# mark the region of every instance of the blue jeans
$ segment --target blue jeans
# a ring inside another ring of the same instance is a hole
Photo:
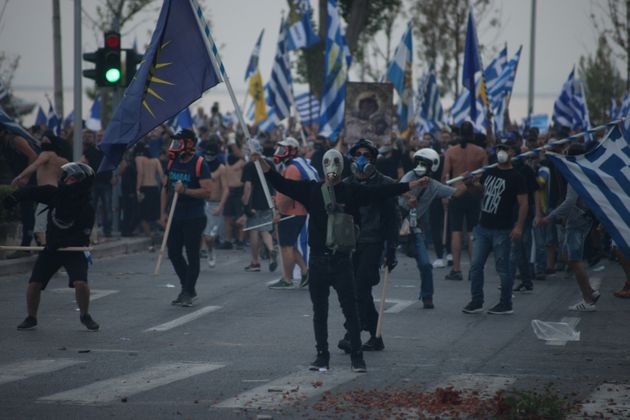
[[[509,261],[511,245],[510,242],[510,230],[502,230],[488,229],[478,225],[473,229],[473,253],[471,267],[469,273],[469,279],[471,288],[472,302],[476,304],[483,305],[484,301],[484,294],[483,290],[484,282],[484,267],[491,251],[494,253],[495,261],[495,267],[501,281],[501,298],[500,303],[507,305],[511,307],[512,303],[512,297],[513,277],[510,272],[510,265]]]
[[[421,282],[421,286],[419,298],[422,299],[432,299],[434,290],[432,272],[432,265],[429,259],[424,233],[420,232],[415,232],[415,245],[417,266],[420,272]]]
[[[527,217],[524,224],[522,237],[517,241],[512,242],[511,246],[510,261],[510,273],[513,279],[518,268],[521,275],[521,281],[527,285],[532,285],[533,275],[530,262],[531,257],[532,235],[532,230],[533,218]]]

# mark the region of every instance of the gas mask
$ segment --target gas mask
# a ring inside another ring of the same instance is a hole
[[[340,180],[344,165],[342,156],[340,152],[335,149],[330,149],[324,154],[323,159],[323,167],[326,181],[329,185],[333,185]]]
[[[413,170],[416,175],[416,176],[421,177],[425,176],[427,173],[428,172],[426,167],[425,164],[421,163],[419,163]]]
[[[370,178],[375,172],[375,167],[371,161],[369,154],[363,153],[351,163],[351,170],[354,175],[359,177],[366,178]]]
[[[274,163],[277,164],[283,163],[291,159],[294,155],[292,146],[290,146],[279,144],[274,153],[273,156]]]
[[[507,163],[509,159],[509,155],[507,151],[502,149],[497,151],[497,162],[501,164]]]
[[[170,160],[179,159],[185,159],[189,155],[194,154],[194,141],[185,139],[173,139],[169,147],[168,152],[168,156]],[[192,143],[192,151],[190,150]]]

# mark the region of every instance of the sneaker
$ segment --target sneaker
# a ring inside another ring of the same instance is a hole
[[[27,316],[22,323],[20,323],[17,327],[18,330],[29,330],[35,328],[37,325],[37,320],[36,318],[31,316]]]
[[[624,287],[624,288],[620,290],[613,293],[614,296],[620,298],[630,298],[630,288],[628,288]]]
[[[248,272],[259,272],[261,271],[261,267],[259,263],[257,264],[251,263],[243,269]]]
[[[363,357],[362,352],[356,352],[351,355],[351,371],[359,373],[363,373],[367,371],[366,364]]]
[[[463,276],[461,271],[455,271],[451,270],[450,273],[445,276],[445,280],[463,281]]]
[[[351,344],[349,338],[345,337],[339,341],[337,347],[341,350],[343,350],[345,354],[350,354],[351,352]]]
[[[595,303],[588,303],[583,300],[574,305],[568,306],[568,310],[574,311],[585,312],[591,312],[596,311],[596,307]]]
[[[330,355],[328,351],[318,351],[316,358],[309,366],[309,370],[314,371],[326,371],[329,369],[329,365]]]
[[[423,307],[423,309],[434,309],[434,305],[432,299],[422,299]]]
[[[215,268],[216,266],[216,257],[214,253],[215,252],[210,252],[208,255],[207,259],[208,265],[211,268]]]
[[[447,254],[446,258],[447,264],[447,266],[452,266],[453,264],[453,259],[452,254]]]
[[[533,285],[529,284],[525,284],[524,282],[520,282],[513,290],[515,292],[528,293],[532,293],[533,291]]]
[[[301,278],[299,286],[301,288],[308,286],[309,282],[309,278],[308,271],[301,275]]]
[[[446,266],[446,262],[441,258],[434,260],[433,264],[433,268],[445,268]]]
[[[96,331],[100,328],[99,324],[94,321],[90,315],[91,314],[80,315],[80,321],[88,330],[92,331]]]
[[[513,310],[511,305],[507,305],[500,303],[499,303],[492,308],[486,313],[490,314],[501,315],[513,314]]]
[[[182,294],[181,301],[180,305],[183,307],[192,307],[194,298],[196,298],[196,294],[194,297],[192,295],[186,294]]]
[[[277,259],[277,253],[274,249],[271,253],[271,256],[269,266],[269,270],[270,272],[274,272],[277,268],[278,264]]]
[[[468,314],[472,314],[481,313],[483,310],[483,305],[472,302],[471,302],[465,306],[462,311],[464,313]]]
[[[268,285],[268,288],[273,289],[293,289],[294,287],[293,283],[285,281],[282,277],[280,279]]]
[[[182,293],[181,291],[176,298],[170,303],[173,305],[181,305],[182,303],[182,299],[184,295],[183,291]]]
[[[362,350],[365,351],[380,351],[384,350],[384,343],[382,337],[376,337],[372,336],[368,341],[362,345]]]

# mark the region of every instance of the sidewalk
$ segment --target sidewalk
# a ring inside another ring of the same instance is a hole
[[[92,258],[99,259],[112,257],[139,252],[146,251],[150,244],[150,238],[140,237],[115,237],[111,238],[107,238],[101,242],[92,246]],[[30,271],[37,257],[36,253],[28,257],[9,260],[0,260],[0,277],[14,274],[18,274]]]

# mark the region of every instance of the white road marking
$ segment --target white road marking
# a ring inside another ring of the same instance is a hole
[[[475,374],[462,374],[458,375],[454,375],[449,377],[433,388],[445,388],[451,386],[456,390],[465,391],[473,391],[478,392],[480,396],[487,398],[493,398],[497,392],[507,388],[516,381],[515,377],[493,375]]]
[[[90,301],[94,301],[112,294],[120,292],[117,290],[94,289],[90,289]],[[52,292],[66,294],[71,294],[74,296],[75,291],[71,288],[58,288],[54,289],[51,289]]]
[[[386,299],[385,302],[388,303],[393,303],[393,306],[385,310],[384,313],[399,313],[403,310],[412,305],[417,301],[413,300],[406,300],[390,299]],[[380,303],[380,299],[375,299],[375,303]]]
[[[266,384],[257,387],[214,405],[218,408],[227,408],[280,409],[284,406],[316,396],[354,379],[361,374],[352,372],[348,369],[341,369],[336,367],[326,372],[315,372],[304,369],[300,371],[272,381]]]
[[[613,384],[603,383],[587,398],[582,406],[582,412],[576,415],[571,417],[572,419],[595,418],[630,418],[630,385],[620,384]]]
[[[574,317],[564,317],[559,321],[567,324],[574,329],[576,328],[580,321],[580,318]],[[547,340],[545,345],[556,346],[566,346],[567,342],[566,340]]]
[[[144,332],[148,332],[153,331],[160,332],[169,330],[187,323],[197,319],[208,313],[213,312],[221,308],[221,306],[207,306],[200,309],[166,323],[144,330]]]
[[[76,404],[93,404],[106,403],[156,388],[177,381],[222,368],[224,364],[182,362],[180,363],[166,363],[149,367],[133,373],[113,378],[92,383],[85,386],[58,393],[40,398],[39,401],[50,402],[66,402]]]
[[[0,366],[0,385],[15,381],[22,380],[32,376],[56,371],[78,364],[83,363],[85,361],[61,358],[61,359],[28,360]]]

